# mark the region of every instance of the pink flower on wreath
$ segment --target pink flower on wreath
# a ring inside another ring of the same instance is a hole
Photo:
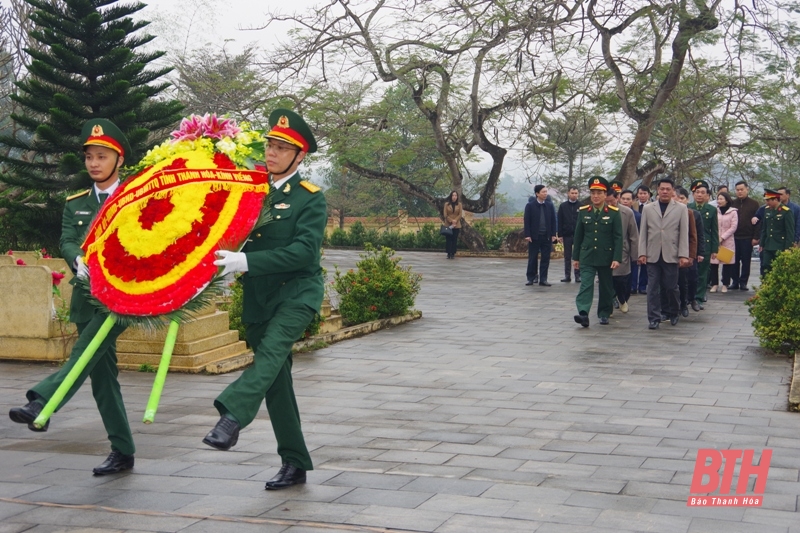
[[[13,250],[9,249],[7,253],[7,255],[13,255]]]
[[[225,137],[233,137],[242,131],[232,119],[218,118],[216,114],[207,114],[200,116],[192,114],[187,118],[183,119],[178,130],[171,133],[175,141],[190,141],[199,139],[204,136],[210,138],[221,139]]]
[[[52,281],[54,286],[55,286],[59,285],[62,279],[64,279],[65,275],[64,273],[57,271],[53,271],[51,272],[52,276]]]
[[[16,262],[17,265],[21,266],[25,266],[26,264],[23,259],[18,259]]]

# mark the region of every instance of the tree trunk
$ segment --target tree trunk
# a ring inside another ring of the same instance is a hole
[[[487,251],[485,240],[479,232],[475,230],[473,226],[468,223],[462,217],[462,225],[461,230],[459,233],[459,238],[469,247],[471,251],[482,252]]]

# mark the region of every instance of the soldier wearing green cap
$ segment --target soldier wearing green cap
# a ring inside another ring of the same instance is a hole
[[[698,265],[698,286],[696,298],[702,310],[706,296],[711,260],[716,258],[719,247],[719,230],[717,209],[709,203],[711,187],[705,180],[696,180],[691,185],[691,190],[696,201],[687,206],[699,212],[703,221],[706,254],[703,259]]]
[[[622,259],[623,243],[622,223],[618,208],[606,204],[606,194],[610,185],[603,177],[594,176],[589,179],[590,203],[579,208],[573,246],[574,268],[580,270],[581,285],[576,300],[578,314],[574,316],[574,321],[584,327],[589,327],[588,313],[591,307],[593,297],[595,274],[599,279],[599,295],[597,313],[601,325],[609,325],[609,318],[613,312],[614,291],[612,270],[618,267]]]
[[[86,122],[81,133],[86,168],[93,183],[91,188],[67,198],[62,220],[61,253],[77,277],[86,278],[88,270],[82,259],[84,252],[81,247],[85,234],[104,201],[116,190],[119,184],[119,170],[130,150],[126,137],[114,123],[105,119],[93,119]],[[91,377],[92,392],[113,450],[105,461],[93,469],[94,475],[105,475],[133,468],[135,448],[117,377],[116,339],[126,328],[116,323],[58,407],[62,407],[78,390],[87,377]],[[27,391],[28,404],[23,407],[11,409],[9,415],[14,422],[27,424],[32,431],[48,431],[49,421],[41,430],[34,427],[33,422],[92,340],[107,317],[91,304],[83,286],[77,284],[73,291],[70,306],[70,320],[76,324],[79,335],[68,360],[61,369]],[[76,285],[74,277],[70,283]]]
[[[267,167],[273,187],[269,195],[273,220],[268,224],[254,229],[242,252],[219,251],[215,264],[224,268],[222,274],[241,271],[244,297],[242,319],[246,326],[246,338],[254,353],[254,363],[213,402],[222,417],[203,440],[205,444],[224,451],[237,443],[240,429],[247,427],[257,415],[261,402],[265,400],[282,461],[282,468],[266,485],[267,490],[280,489],[306,482],[306,471],[314,469],[302,434],[300,418],[292,383],[292,344],[299,339],[320,308],[324,292],[324,282],[320,263],[322,239],[327,221],[326,202],[318,187],[302,179],[298,169],[306,154],[316,152],[317,146],[310,128],[298,114],[286,109],[277,109],[270,116],[265,150]]]
[[[761,229],[760,246],[762,265],[761,269],[762,275],[766,275],[771,269],[771,265],[774,259],[780,252],[791,248],[795,234],[795,221],[791,209],[781,203],[781,193],[771,189],[765,189],[764,196],[766,203]]]

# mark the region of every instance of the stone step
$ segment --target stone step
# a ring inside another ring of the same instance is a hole
[[[202,372],[208,364],[240,355],[247,351],[246,343],[242,340],[238,342],[196,354],[190,355],[175,355],[171,358],[169,370],[173,372],[184,372],[195,373]],[[124,352],[118,352],[118,367],[127,370],[138,370],[143,363],[157,368],[161,358],[160,350],[159,354],[148,354]]]
[[[336,315],[331,315],[325,318],[325,320],[320,326],[320,334],[331,333],[337,331],[342,328],[342,317],[338,314],[334,314]]]
[[[253,352],[248,350],[247,352],[222,359],[206,365],[204,371],[209,374],[222,374],[238,370],[247,367],[252,363],[254,356]]]
[[[332,315],[332,307],[329,301],[328,300],[324,300],[321,306],[320,313],[321,316],[326,318]]]
[[[216,312],[202,315],[191,321],[181,325],[178,331],[177,340],[178,343],[192,342],[206,337],[220,334],[230,330],[228,313],[224,311],[216,311]],[[166,336],[167,328],[151,331],[140,328],[128,328],[117,340],[149,342],[153,341],[161,342],[162,346]],[[157,352],[161,353],[161,347]]]
[[[0,337],[0,360],[14,360],[60,362],[68,358],[77,336],[69,336],[67,337],[33,338],[9,337]]]
[[[173,351],[173,356],[182,355],[192,355],[215,349],[230,344],[235,344],[238,340],[238,331],[232,330],[191,342],[176,342]],[[153,354],[160,354],[163,350],[165,341],[143,341],[117,340],[117,351],[128,353]]]

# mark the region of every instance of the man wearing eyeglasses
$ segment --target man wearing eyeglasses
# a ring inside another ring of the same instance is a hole
[[[273,187],[268,197],[271,207],[272,221],[254,229],[241,252],[219,251],[216,265],[224,267],[222,274],[242,271],[243,295],[242,321],[246,324],[246,337],[255,354],[253,364],[218,396],[214,404],[222,417],[203,441],[206,445],[225,451],[237,443],[240,430],[248,426],[257,415],[261,402],[265,400],[283,464],[278,474],[266,483],[266,490],[275,490],[306,482],[306,471],[314,469],[305,443],[291,377],[292,360],[291,349],[320,309],[324,292],[324,282],[320,263],[322,239],[327,221],[326,202],[320,188],[301,178],[298,168],[306,155],[317,150],[315,139],[309,127],[299,115],[287,109],[277,109],[270,115],[266,149],[266,163]]]

